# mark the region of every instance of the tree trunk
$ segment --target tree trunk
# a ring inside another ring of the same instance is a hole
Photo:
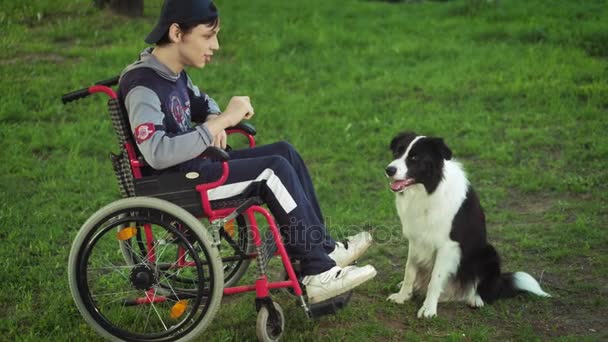
[[[96,7],[101,9],[105,7],[105,5],[109,4],[109,7],[115,12],[119,14],[124,15],[131,17],[139,17],[143,16],[143,0],[93,0]]]
[[[114,11],[120,14],[132,17],[139,17],[143,16],[143,0],[110,0],[110,8]]]

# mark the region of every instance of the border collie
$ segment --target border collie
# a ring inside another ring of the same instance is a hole
[[[420,136],[408,131],[395,136],[390,145],[394,158],[385,171],[390,180],[390,188],[396,195],[396,205],[404,235],[408,240],[409,246],[404,278],[400,291],[389,296],[388,300],[401,304],[412,298],[414,292],[427,295],[417,315],[428,318],[436,316],[438,302],[449,301],[463,301],[472,307],[480,307],[497,299],[511,297],[521,292],[529,292],[539,296],[549,296],[534,278],[525,272],[501,273],[499,256],[493,246],[488,243],[486,237],[485,216],[477,195],[468,181],[461,165],[452,159],[452,152],[441,138]]]

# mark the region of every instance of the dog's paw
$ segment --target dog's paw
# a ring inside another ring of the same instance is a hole
[[[397,293],[392,294],[386,299],[389,301],[390,301],[394,302],[398,304],[402,304],[406,301],[410,300],[412,297],[412,295],[410,294],[402,294],[399,292]]]
[[[437,306],[436,304],[432,305],[428,304],[425,302],[418,312],[417,317],[420,318],[424,317],[425,318],[431,318],[437,316]]]
[[[476,295],[471,298],[467,300],[468,307],[469,306],[473,308],[480,308],[484,306],[484,303],[482,299],[479,295]]]

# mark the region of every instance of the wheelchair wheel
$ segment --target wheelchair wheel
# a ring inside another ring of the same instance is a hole
[[[285,319],[283,311],[279,304],[273,301],[273,305],[276,313],[276,317],[272,317],[269,310],[265,305],[260,308],[256,323],[256,334],[260,342],[270,342],[279,341],[285,329]]]
[[[222,258],[224,277],[224,286],[227,287],[235,286],[246,272],[252,260],[245,256],[255,251],[255,247],[247,221],[242,215],[236,218],[236,225],[233,223],[222,228],[220,233],[221,243],[219,247],[219,251]]]
[[[102,208],[87,220],[78,232],[71,248],[68,265],[69,284],[74,301],[85,320],[101,335],[112,340],[143,341],[163,341],[188,340],[198,335],[209,325],[219,308],[223,291],[223,272],[218,252],[201,222],[183,209],[171,203],[159,199],[144,197],[133,197],[114,202]],[[125,260],[124,249],[129,249],[131,261]]]

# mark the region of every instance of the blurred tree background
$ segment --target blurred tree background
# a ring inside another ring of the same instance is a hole
[[[102,9],[107,6],[117,13],[122,15],[126,15],[132,17],[139,17],[143,15],[144,9],[144,0],[92,0],[97,8]]]

